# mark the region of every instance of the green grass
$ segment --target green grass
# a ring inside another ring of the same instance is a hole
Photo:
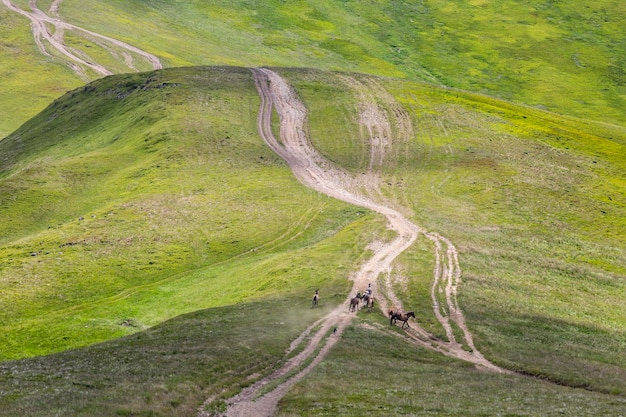
[[[407,415],[486,415],[496,409],[519,415],[617,415],[623,410],[626,282],[626,184],[624,111],[622,4],[612,0],[584,4],[491,2],[409,4],[340,2],[282,3],[125,2],[64,0],[60,11],[66,19],[158,54],[169,67],[202,64],[306,66],[405,78],[382,78],[299,69],[281,69],[310,110],[308,125],[313,143],[327,158],[354,173],[367,169],[369,149],[358,123],[358,92],[344,82],[346,77],[385,88],[411,117],[414,135],[395,142],[379,172],[384,196],[407,208],[416,224],[446,236],[459,248],[463,282],[459,298],[477,347],[493,362],[537,378],[477,374],[472,368],[357,327],[350,329],[329,358],[282,402],[282,415]],[[306,311],[314,287],[335,303],[342,301],[350,285],[346,279],[365,257],[369,240],[390,238],[380,218],[305,189],[291,175],[285,164],[260,142],[255,124],[259,100],[248,69],[228,67],[200,67],[107,77],[60,97],[61,93],[82,84],[57,58],[43,58],[32,43],[26,20],[0,8],[0,68],[3,78],[0,137],[16,130],[0,142],[0,294],[1,360],[64,353],[3,363],[1,411],[27,415],[193,415],[202,401],[213,394],[232,395],[255,372],[269,372],[289,341],[319,313]],[[429,308],[433,245],[423,237],[396,262],[394,272],[409,280],[395,289],[428,331],[443,335]],[[250,328],[235,326],[239,308],[252,313],[269,336],[248,341]],[[120,71],[124,69],[113,57],[69,32],[66,40]],[[216,340],[198,328],[220,314],[235,315]],[[282,334],[275,317],[295,311],[306,318]],[[209,343],[218,344],[219,356],[190,354],[179,362],[180,344],[196,353]],[[347,371],[372,363],[374,379]],[[375,102],[385,111],[393,113],[388,101],[379,96]],[[228,359],[227,343],[243,348]],[[394,388],[398,381],[410,381],[409,388]],[[282,307],[267,310],[267,300]]]
[[[94,0],[65,0],[60,7],[61,16],[72,23],[141,48],[160,57],[167,67],[195,65],[294,66],[357,72],[419,80],[481,93],[565,114],[624,125],[626,40],[623,30],[624,3],[617,0],[585,1],[570,5],[536,0],[522,4],[512,0],[457,2],[438,0],[425,3],[386,1],[370,3],[329,0],[288,4],[277,0],[253,3],[245,1],[190,2]],[[55,85],[63,92],[77,85],[75,76],[56,59],[41,60],[28,32],[27,20],[1,10],[12,23],[6,37],[13,40],[0,53],[14,70],[3,73],[13,101],[19,99],[19,107],[3,103],[2,113],[11,115],[0,132],[0,136],[7,134],[43,107],[24,112],[38,89],[17,90],[13,86],[26,81],[43,86]],[[113,54],[70,32],[66,32],[67,42],[115,71],[133,71],[124,64],[119,50],[113,46]],[[62,73],[60,85],[55,75],[43,75],[32,67],[33,60],[50,62]],[[142,60],[137,60],[140,71],[148,69]],[[17,48],[22,52],[17,56],[10,51]],[[27,2],[20,2],[21,7],[28,9]],[[47,11],[47,1],[39,6]],[[45,94],[47,101],[55,95]]]
[[[388,151],[387,162],[380,170],[382,190],[390,199],[415,212],[414,222],[451,239],[459,251],[463,283],[460,289],[461,305],[468,317],[470,329],[475,332],[477,347],[491,358],[507,367],[564,384],[623,394],[625,371],[621,353],[626,339],[624,312],[626,296],[625,243],[622,231],[626,226],[626,190],[623,182],[626,135],[622,129],[573,118],[567,118],[527,107],[517,106],[482,96],[433,88],[425,84],[378,79],[399,101],[414,120],[415,137],[406,142],[397,140]],[[310,109],[309,124],[314,144],[330,159],[356,172],[366,169],[368,149],[357,126],[358,106],[346,85],[324,73],[312,71],[283,70]],[[415,246],[401,256],[394,273],[408,280],[408,285],[399,285],[396,290],[409,310],[416,310],[420,324],[445,340],[445,335],[432,314],[430,292],[435,249],[429,240],[420,236]],[[367,77],[348,75],[367,84]]]
[[[146,328],[173,316],[203,308],[225,305],[299,288],[307,294],[321,285],[348,290],[347,278],[368,242],[359,237],[380,222],[362,211],[305,189],[291,175],[286,165],[268,150],[257,137],[254,113],[258,102],[249,70],[198,68],[107,78],[66,95],[1,143],[2,165],[0,188],[8,197],[0,207],[3,219],[1,244],[3,359],[32,356],[82,346]],[[120,326],[127,318],[137,324],[133,327]]]
[[[479,371],[464,363],[446,358],[436,353],[417,347],[390,335],[355,325],[344,332],[341,343],[336,345],[327,359],[295,386],[280,402],[278,416],[404,416],[408,415],[431,416],[485,416],[489,415],[544,416],[574,415],[579,416],[620,416],[626,404],[623,398],[591,393],[584,390],[564,387],[537,379],[522,376],[502,375]],[[380,326],[389,326],[385,321],[377,320]]]
[[[26,415],[31,416],[68,415],[77,416],[123,416],[140,415],[163,416],[192,416],[206,399],[212,396],[218,397],[233,393],[271,371],[276,365],[285,359],[284,352],[292,340],[311,323],[322,316],[339,299],[328,296],[320,308],[311,309],[308,297],[304,300],[298,293],[283,292],[280,297],[267,297],[254,302],[199,311],[173,319],[146,331],[84,349],[71,350],[50,356],[0,363],[0,416]]]
[[[0,76],[3,81],[0,90],[0,114],[0,139],[4,137],[16,129],[22,124],[42,111],[49,103],[69,90],[82,85],[83,81],[78,79],[63,65],[48,57],[42,56],[32,39],[28,23],[25,19],[8,10],[3,5],[0,10]]]

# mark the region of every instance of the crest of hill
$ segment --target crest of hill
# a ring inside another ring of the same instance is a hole
[[[290,4],[277,0],[258,2],[236,0],[208,2],[195,0],[185,2],[85,0],[62,2],[57,13],[63,21],[124,41],[158,56],[167,67],[200,65],[293,66],[355,72],[418,80],[481,93],[563,114],[624,125],[626,43],[623,30],[626,13],[624,2],[619,0],[587,0],[574,2],[534,0],[522,3],[514,0],[452,2],[445,0],[422,2],[377,1],[368,3],[347,1],[309,1]],[[22,121],[47,104],[50,98],[76,85],[78,80],[60,60],[47,59],[35,49],[24,17],[5,10],[0,36],[8,41],[7,48],[0,48],[0,70],[5,81],[0,113],[9,115],[0,122],[0,136],[16,128],[16,121]],[[124,51],[106,49],[89,39],[72,41],[72,47],[117,71],[129,71],[122,58]],[[137,64],[140,71],[148,68]],[[38,5],[45,12],[44,4]]]
[[[5,240],[17,233],[22,233],[64,222],[103,204],[123,201],[132,196],[163,192],[169,187],[179,188],[179,174],[176,170],[187,165],[187,158],[197,158],[204,149],[234,149],[224,145],[235,137],[238,144],[255,136],[253,125],[243,134],[239,115],[226,108],[214,107],[212,103],[241,101],[251,106],[245,110],[253,117],[255,95],[248,69],[195,68],[148,73],[116,75],[98,80],[58,98],[43,111],[0,142],[0,176],[4,190],[13,196],[13,204],[3,209],[23,213],[10,224],[4,224],[2,236]],[[202,114],[210,125],[199,143],[190,143],[187,128],[181,121],[191,112]],[[259,153],[271,160],[271,155],[258,144]],[[37,214],[27,207],[36,207]],[[184,103],[191,103],[192,108],[186,107]]]
[[[235,304],[248,299],[289,292],[304,285],[319,286],[321,280],[345,293],[347,284],[342,271],[358,260],[363,246],[355,236],[367,221],[362,210],[313,193],[294,179],[286,164],[261,142],[257,132],[256,117],[260,101],[249,68],[192,67],[106,77],[64,95],[0,143],[0,194],[7,197],[0,206],[0,250],[3,268],[2,311],[4,359],[43,354],[92,343],[141,330],[173,316],[211,306]],[[292,264],[303,247],[315,268]],[[329,250],[315,247],[321,244],[343,246],[343,254],[331,258]],[[167,303],[149,293],[163,286],[168,289]],[[29,346],[33,332],[40,341]]]

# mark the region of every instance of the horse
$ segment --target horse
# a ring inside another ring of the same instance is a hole
[[[372,299],[373,299],[373,295],[367,294],[369,293],[365,293],[360,297],[364,304],[367,306],[371,298]]]
[[[358,309],[360,299],[357,295],[356,297],[354,297],[350,300],[349,311],[350,312],[356,312]]]
[[[319,299],[319,294],[317,290],[316,291],[312,299],[312,307],[314,307],[318,305]]]
[[[408,328],[408,321],[410,317],[416,318],[414,317],[416,317],[414,312],[412,311],[405,313],[394,312],[391,310],[389,310],[390,321],[390,325],[394,325],[397,320],[398,322],[398,320],[403,322],[402,329],[406,325]]]
[[[368,312],[372,312],[373,308],[375,303],[374,298],[373,296],[369,296],[367,300],[367,304]]]

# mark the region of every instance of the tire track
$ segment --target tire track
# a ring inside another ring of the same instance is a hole
[[[53,57],[47,48],[50,47],[66,59],[68,65],[82,80],[90,80],[84,69],[89,69],[102,76],[112,75],[113,71],[96,62],[83,52],[67,46],[64,42],[64,31],[68,30],[74,32],[85,39],[94,42],[108,51],[116,59],[116,48],[120,48],[126,52],[122,52],[123,60],[117,60],[123,62],[131,71],[137,71],[131,53],[138,55],[147,61],[153,69],[159,69],[163,67],[160,61],[156,56],[126,43],[88,30],[61,20],[58,11],[61,0],[55,0],[50,7],[50,13],[53,17],[48,15],[38,8],[36,0],[29,0],[30,12],[26,11],[17,6],[10,0],[3,0],[3,4],[10,10],[26,17],[31,21],[31,29],[36,44],[43,55]]]
[[[431,292],[435,314],[448,334],[448,342],[439,340],[415,323],[410,323],[409,334],[417,344],[466,361],[493,371],[506,372],[488,361],[476,350],[457,301],[457,290],[461,274],[456,250],[450,241],[435,233],[428,232],[414,224],[388,205],[375,202],[353,191],[362,189],[362,179],[357,179],[334,165],[312,147],[305,129],[306,110],[291,87],[277,73],[261,68],[252,70],[261,101],[257,123],[260,135],[269,148],[287,162],[293,173],[303,184],[317,191],[346,202],[370,209],[385,216],[391,229],[397,234],[391,241],[377,244],[373,255],[351,278],[353,282],[353,292],[369,283],[376,287],[377,277],[385,273],[389,277],[392,265],[397,256],[412,245],[421,233],[431,240],[435,247],[436,264]],[[288,390],[318,364],[337,341],[354,316],[346,311],[346,306],[342,305],[312,325],[293,342],[290,351],[313,333],[305,349],[271,375],[257,382],[229,400],[225,416],[231,417],[258,416],[272,416],[276,413],[278,402]],[[272,134],[271,117],[274,108],[280,117],[280,141]],[[462,331],[465,343],[471,348],[471,352],[464,351],[461,343],[457,342],[450,321],[454,322]],[[402,307],[389,284],[382,288],[392,304]],[[371,161],[383,161],[387,147],[373,146],[384,155],[371,155]],[[445,294],[445,305],[440,307],[436,293],[442,287]],[[280,380],[285,380],[268,393],[262,393],[262,389]],[[381,127],[370,126],[367,130],[377,135],[381,131]],[[379,303],[383,312],[387,309],[387,300],[381,299]],[[198,417],[205,417],[210,415],[200,410]],[[332,328],[336,329],[336,333],[330,334]],[[377,178],[371,185],[377,186]]]

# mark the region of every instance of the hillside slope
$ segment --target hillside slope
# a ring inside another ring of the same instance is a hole
[[[76,28],[119,40],[155,55],[167,67],[195,65],[294,66],[359,72],[418,80],[474,91],[565,114],[624,125],[626,40],[623,29],[626,13],[624,3],[618,0],[579,1],[575,3],[528,1],[522,4],[513,0],[454,2],[435,0],[424,2],[381,1],[368,4],[333,0],[309,1],[287,4],[277,0],[258,2],[238,1],[188,2],[95,0],[31,1],[3,0],[0,10],[4,43],[0,45],[0,72],[4,81],[0,95],[0,113],[10,116],[0,123],[0,136],[6,135],[40,110],[61,92],[76,87],[87,78],[94,79],[102,75],[85,66],[80,76],[72,70],[74,65],[48,47],[49,56],[43,56],[28,32],[29,20],[4,6],[9,3],[27,12],[35,2],[42,14],[74,26],[49,26],[51,34],[62,37],[70,50],[87,62],[99,63],[114,74],[152,68],[136,53],[109,43]]]
[[[68,85],[114,73],[204,62],[289,64],[293,68],[275,68],[270,84],[280,83],[281,93],[261,92],[258,75],[269,70],[232,67],[189,67],[102,78],[65,95],[0,142],[0,321],[1,325],[0,408],[10,414],[49,415],[39,394],[54,391],[54,413],[77,415],[191,415],[203,403],[201,414],[222,409],[231,395],[250,384],[278,384],[272,408],[290,387],[283,413],[314,413],[316,400],[302,393],[317,391],[331,414],[359,415],[372,409],[352,399],[369,390],[364,384],[340,394],[325,371],[345,361],[343,353],[357,334],[374,343],[358,350],[380,369],[390,369],[393,357],[411,357],[408,369],[422,374],[418,363],[429,362],[447,389],[477,399],[478,405],[459,396],[450,415],[485,414],[485,407],[504,405],[489,393],[451,382],[460,376],[500,387],[505,379],[519,414],[613,414],[623,406],[626,375],[622,354],[626,336],[626,240],[626,173],[620,52],[623,46],[619,6],[607,0],[581,11],[558,4],[533,4],[529,12],[508,5],[503,32],[493,15],[503,4],[424,4],[416,8],[394,3],[371,5],[332,2],[264,5],[150,2],[4,1],[6,26],[0,71],[12,74],[27,62],[50,69],[60,84],[48,91],[47,72],[33,72],[45,88],[24,84],[25,95],[10,94],[2,126],[17,126],[20,115],[37,112],[23,104],[34,91],[44,98]],[[373,283],[380,309],[413,309],[417,315],[402,334],[382,314],[351,316],[342,303],[368,282]],[[389,372],[379,372],[375,390],[385,416],[407,414],[386,395],[384,381],[395,379]],[[462,372],[441,353],[508,375],[481,378],[475,368]],[[31,19],[37,48],[24,49],[24,31],[15,16]],[[304,65],[361,71],[405,79],[298,68]],[[479,94],[443,88],[442,83],[530,104],[524,107]],[[526,390],[546,398],[547,409],[520,400]],[[435,388],[412,381],[401,396],[414,412],[408,392]],[[310,294],[322,287],[322,308],[310,307]],[[84,400],[63,400],[79,386]],[[418,352],[406,356],[399,339]],[[436,394],[422,398],[437,410]],[[229,343],[237,350],[237,360],[228,359]],[[520,375],[556,382],[562,389]],[[13,76],[7,78],[8,90],[18,87]],[[602,12],[608,5],[618,11],[614,17]],[[542,108],[584,117],[559,116]],[[450,71],[449,58],[464,71]],[[554,400],[568,398],[564,410]],[[384,53],[393,34],[392,53]]]
[[[68,94],[0,143],[2,166],[0,171],[1,223],[3,359],[41,354],[91,343],[137,330],[182,313],[212,306],[231,304],[258,297],[312,287],[323,281],[347,290],[343,271],[359,259],[361,241],[343,242],[366,225],[361,210],[306,190],[291,176],[285,164],[259,141],[256,131],[256,109],[259,101],[248,69],[201,68],[109,77]],[[330,253],[325,246],[342,245],[341,253]],[[339,238],[337,234],[351,224],[354,230]]]
[[[200,67],[107,77],[63,97],[0,143],[1,169],[2,205],[2,256],[3,359],[36,355],[85,345],[141,330],[177,315],[209,307],[232,306],[276,296],[306,304],[313,288],[324,287],[329,307],[345,300],[349,277],[363,259],[368,247],[394,238],[377,217],[306,189],[293,178],[286,165],[261,142],[255,129],[259,101],[250,69]],[[626,335],[623,315],[625,283],[624,228],[624,136],[619,129],[563,117],[478,96],[405,81],[308,70],[280,70],[306,105],[309,140],[326,158],[352,176],[367,171],[379,178],[377,191],[369,198],[386,200],[416,222],[447,237],[458,247],[462,276],[459,300],[478,349],[498,365],[565,384],[622,395],[625,369],[619,352]],[[442,340],[449,338],[433,314],[431,292],[434,263],[432,243],[425,234],[376,281],[391,286],[404,304],[415,309],[421,327]],[[387,120],[388,131],[371,132],[367,115]],[[315,319],[315,313],[297,324],[293,332]]]

